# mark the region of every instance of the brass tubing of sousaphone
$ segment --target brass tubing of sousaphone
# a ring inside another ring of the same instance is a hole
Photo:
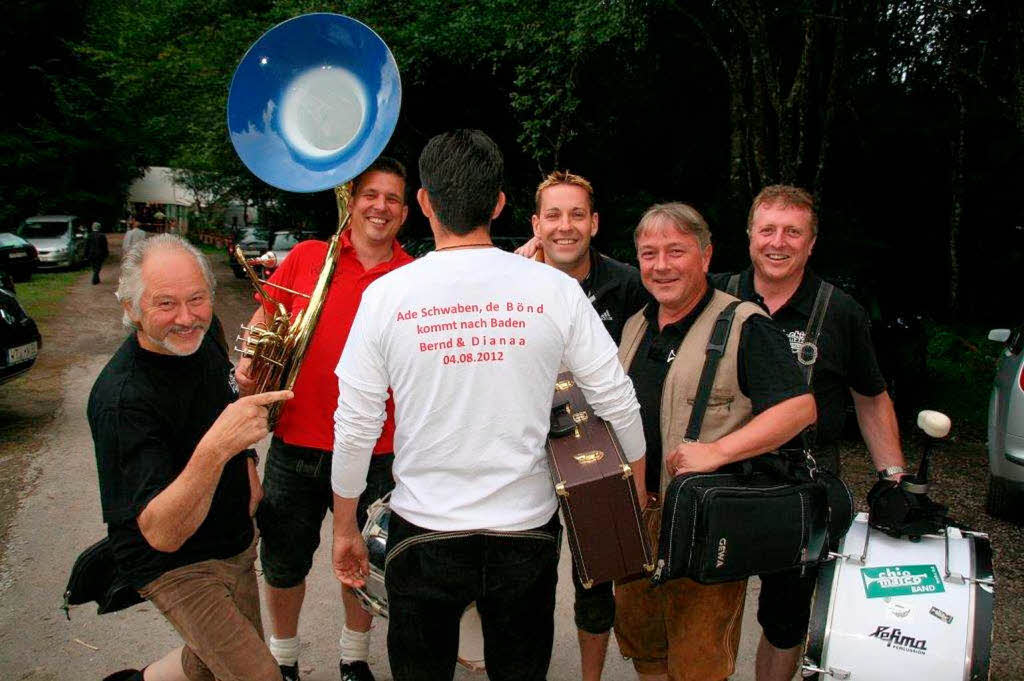
[[[291,358],[285,369],[284,380],[279,387],[284,390],[291,390],[296,380],[306,350],[317,325],[332,277],[337,264],[337,260],[340,249],[341,234],[348,226],[351,215],[349,210],[353,183],[349,181],[334,188],[338,212],[338,228],[328,243],[328,248],[324,263],[306,308],[297,313],[286,335],[286,356]],[[276,402],[269,407],[268,414],[269,429],[274,430],[283,402]]]

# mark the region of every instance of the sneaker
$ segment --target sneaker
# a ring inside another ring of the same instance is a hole
[[[102,681],[142,681],[143,679],[142,672],[136,669],[126,669],[114,673],[105,677]]]
[[[283,681],[300,681],[299,671],[297,662],[291,666],[279,665],[279,667]]]
[[[339,662],[339,668],[341,681],[375,681],[374,677],[366,661],[355,661],[347,663],[343,662]]]

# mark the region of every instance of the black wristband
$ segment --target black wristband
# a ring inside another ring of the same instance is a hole
[[[253,449],[249,449],[244,452],[244,454],[247,458],[252,459],[253,463],[258,466],[260,458],[257,452]]]

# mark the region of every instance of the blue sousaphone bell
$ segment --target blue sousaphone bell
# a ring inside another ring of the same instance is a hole
[[[385,147],[396,125],[401,103],[401,82],[396,62],[389,48],[373,30],[353,18],[331,13],[315,13],[296,17],[271,28],[250,47],[238,66],[230,86],[227,109],[229,136],[240,158],[253,173],[272,186],[291,192],[313,192],[332,188],[354,178],[375,160]]]

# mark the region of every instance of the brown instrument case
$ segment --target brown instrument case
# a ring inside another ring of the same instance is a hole
[[[654,567],[654,558],[644,527],[632,472],[611,426],[592,411],[570,373],[559,374],[555,388],[547,450],[551,473],[561,509],[571,552],[583,585],[588,588],[597,583],[650,573]]]

